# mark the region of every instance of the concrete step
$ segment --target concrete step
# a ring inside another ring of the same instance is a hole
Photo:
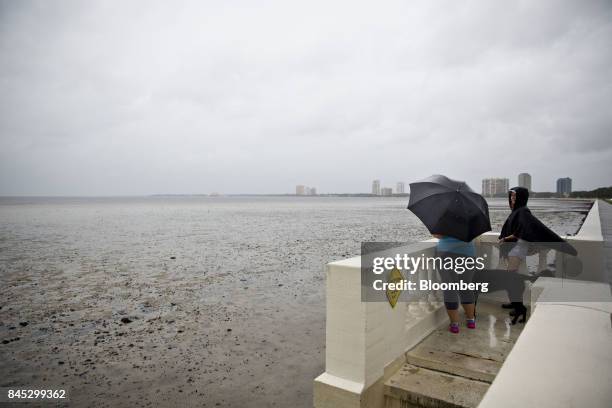
[[[386,408],[411,408],[415,407],[428,408],[461,408],[476,407],[483,397],[489,387],[489,383],[473,380],[420,367],[408,363],[384,383]]]
[[[508,312],[497,305],[482,303],[478,305],[477,329],[469,330],[462,324],[459,334],[450,334],[446,326],[436,330],[406,354],[406,364],[385,383],[386,408],[433,407],[437,408],[452,407],[476,407],[499,371],[506,357],[514,345],[524,325],[511,325],[508,318]]]
[[[413,365],[438,371],[480,381],[491,383],[501,367],[501,362],[490,359],[450,350],[442,350],[422,344],[416,347],[407,354],[407,362]]]

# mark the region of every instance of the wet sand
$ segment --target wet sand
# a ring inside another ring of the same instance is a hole
[[[405,209],[405,200],[334,199],[314,201],[289,199],[244,201],[143,200],[12,204],[0,205],[0,387],[19,386],[67,387],[71,406],[167,406],[310,407],[312,403],[312,380],[324,370],[324,264],[335,259],[358,255],[360,241],[414,241],[429,235]],[[577,213],[541,213],[560,229],[575,230],[584,215]],[[502,211],[494,217],[496,224],[506,216]]]

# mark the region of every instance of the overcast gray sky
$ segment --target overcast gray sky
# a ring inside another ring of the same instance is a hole
[[[532,173],[535,191],[554,191],[557,177],[572,176],[575,190],[612,185],[612,1],[391,1],[362,3],[357,1],[161,1],[0,1],[0,195],[96,195],[170,193],[293,193],[296,184],[313,185],[321,192],[369,192],[372,178],[394,187],[396,181],[411,182],[437,172],[466,181],[479,192],[483,176],[509,177],[513,186],[520,171]]]

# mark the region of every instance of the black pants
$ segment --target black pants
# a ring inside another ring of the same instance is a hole
[[[462,281],[468,284],[472,282],[474,277],[474,270],[466,270],[462,273],[456,272],[457,268],[444,268],[445,261],[448,257],[453,259],[453,265],[455,265],[457,258],[474,258],[472,257],[455,253],[438,251],[436,255],[442,259],[442,268],[438,270],[442,282],[447,283],[458,283]],[[463,304],[471,304],[475,303],[475,294],[473,290],[444,290],[443,293],[445,305],[448,310],[457,310],[459,301]]]

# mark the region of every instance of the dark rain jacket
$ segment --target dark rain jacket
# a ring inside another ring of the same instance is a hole
[[[508,196],[509,203],[511,204],[511,193],[513,190],[516,194],[515,206],[503,225],[499,238],[503,238],[513,235],[519,239],[530,242],[530,251],[536,251],[540,249],[556,249],[571,255],[577,255],[576,249],[550,229],[532,214],[527,205],[529,194],[528,189],[521,187],[514,187],[509,191]],[[516,242],[516,239],[512,239],[509,244],[504,244],[501,248],[502,256],[506,256],[513,246],[512,241]]]

